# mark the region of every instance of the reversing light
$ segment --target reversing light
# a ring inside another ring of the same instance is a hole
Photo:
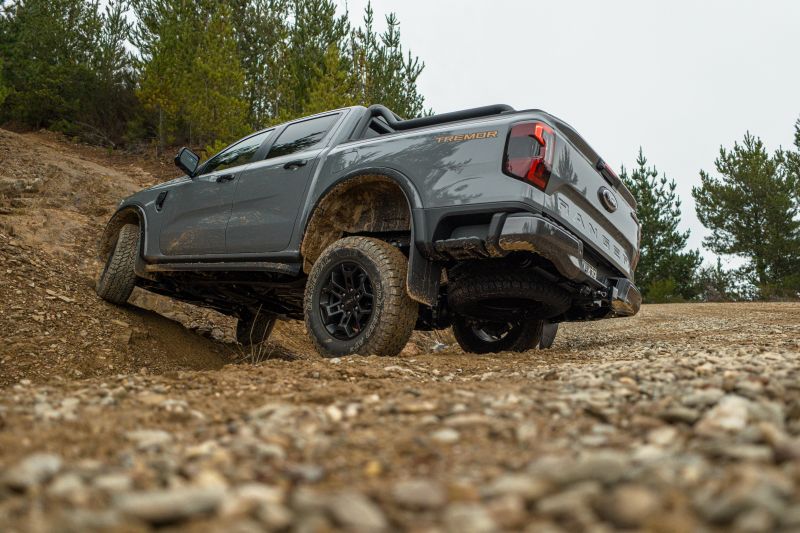
[[[541,190],[546,189],[551,174],[553,157],[555,149],[555,134],[552,128],[542,122],[529,122],[515,125],[511,128],[507,140],[503,163],[503,173],[527,181]]]

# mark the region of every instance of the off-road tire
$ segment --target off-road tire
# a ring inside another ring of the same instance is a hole
[[[544,319],[554,317],[566,311],[571,303],[570,295],[564,290],[537,277],[534,273],[526,272],[507,273],[488,270],[486,268],[464,274],[451,282],[448,294],[448,306],[457,314],[469,317],[491,320],[515,322],[525,319]],[[487,302],[500,301],[505,300],[519,303],[519,309],[500,312],[487,306]]]
[[[278,319],[274,315],[267,313],[258,313],[254,316],[248,316],[240,317],[237,321],[236,338],[238,343],[244,346],[254,346],[267,341],[271,334]]]
[[[512,329],[503,337],[494,341],[490,341],[478,334],[476,330],[481,328],[474,321],[457,315],[453,320],[452,328],[454,336],[459,345],[465,352],[478,354],[497,353],[505,351],[518,352],[524,352],[536,348],[540,342],[543,322],[539,320],[529,320],[514,324]]]
[[[139,250],[140,230],[138,225],[132,224],[127,224],[120,229],[115,246],[109,255],[103,270],[98,278],[96,286],[96,292],[103,300],[119,305],[125,304],[130,296],[135,285],[136,275],[134,270]]]
[[[539,345],[540,349],[547,349],[551,348],[555,340],[558,331],[559,323],[553,323],[545,322],[543,326],[541,338]]]
[[[378,239],[354,236],[338,240],[324,250],[313,266],[306,285],[304,301],[304,313],[307,330],[318,352],[325,357],[336,357],[352,354],[390,356],[397,355],[407,343],[418,317],[418,304],[409,297],[406,290],[407,260],[400,250],[385,242]],[[320,305],[323,290],[332,271],[345,263],[354,263],[366,273],[372,286],[372,313],[369,320],[355,338],[345,340],[337,338],[326,329]]]

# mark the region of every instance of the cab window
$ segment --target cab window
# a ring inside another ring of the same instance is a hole
[[[325,137],[328,132],[336,123],[340,115],[337,113],[293,123],[288,126],[280,135],[270,150],[266,158],[273,158],[298,152],[309,149],[320,143]]]
[[[272,132],[272,130],[262,132],[242,140],[211,158],[204,166],[203,170],[203,174],[224,170],[230,168],[241,166],[251,162],[254,155],[263,142]]]

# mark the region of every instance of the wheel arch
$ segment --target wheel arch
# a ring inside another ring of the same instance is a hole
[[[319,196],[305,221],[300,249],[303,260],[303,271],[309,272],[317,258],[326,247],[344,235],[367,231],[380,233],[385,232],[408,231],[410,236],[409,262],[407,288],[410,298],[427,305],[435,305],[438,292],[438,273],[435,285],[420,279],[419,272],[430,273],[432,269],[427,259],[421,255],[415,244],[415,232],[420,230],[415,222],[416,215],[423,206],[420,194],[409,177],[391,168],[378,167],[358,170],[345,176],[333,183]]]

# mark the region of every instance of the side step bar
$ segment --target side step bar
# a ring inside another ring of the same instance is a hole
[[[293,275],[298,275],[300,272],[300,264],[294,264],[265,262],[192,262],[188,263],[162,263],[148,264],[144,267],[146,272],[163,272],[186,271],[190,272],[209,271],[262,271]]]

